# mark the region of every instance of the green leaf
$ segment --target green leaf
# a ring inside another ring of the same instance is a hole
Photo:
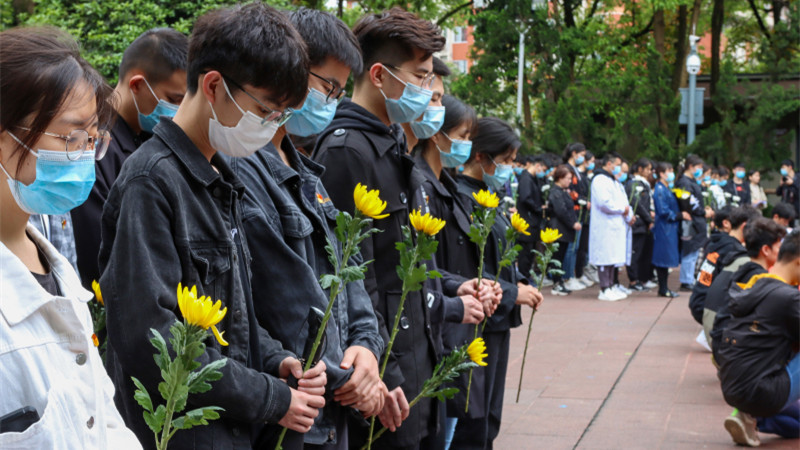
[[[146,411],[153,412],[152,401],[148,392],[142,383],[135,377],[130,377],[137,388],[134,395],[134,398],[139,405]]]
[[[147,411],[144,412],[143,415],[145,421],[148,426],[156,435],[160,433],[163,427],[166,415],[166,409],[164,405],[159,405],[153,414]]]
[[[222,374],[221,369],[227,364],[227,358],[221,358],[223,359],[216,360],[208,364],[198,371],[191,373],[187,384],[189,393],[201,393],[206,392],[211,389],[211,385],[208,382],[216,381],[222,378]]]
[[[151,328],[150,330],[153,336],[150,340],[151,344],[155,347],[157,351],[154,355],[154,359],[158,367],[163,370],[167,370],[170,361],[169,354],[167,349],[167,345],[162,335],[155,329]]]
[[[360,266],[347,266],[342,269],[341,273],[341,277],[344,284],[363,279],[365,278],[364,273],[365,269]]]
[[[336,283],[337,285],[341,280],[333,274],[324,274],[320,279],[320,286],[324,289],[328,289]]]
[[[459,389],[454,387],[449,387],[434,392],[427,397],[435,397],[439,400],[443,402],[448,399],[452,399],[459,391]]]
[[[214,420],[219,418],[220,416],[217,411],[224,411],[224,409],[216,406],[209,406],[188,411],[184,415],[177,418],[172,421],[172,426],[176,429],[189,429],[195,426],[208,425],[208,420]]]

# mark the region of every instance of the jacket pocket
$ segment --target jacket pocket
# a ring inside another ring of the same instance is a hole
[[[280,220],[284,235],[291,238],[302,239],[310,235],[313,231],[313,227],[309,219],[297,208],[293,206],[290,206],[280,211]]]
[[[84,400],[72,394],[67,387],[52,386],[47,394],[47,402],[39,420],[22,432],[12,432],[0,433],[0,448],[7,449],[18,449],[22,450],[51,448],[55,449],[80,448],[90,441],[86,435],[87,423],[94,425],[98,418],[92,416],[83,408]]]
[[[219,277],[230,270],[230,263],[228,255],[228,250],[225,248],[190,248],[191,257],[197,269],[200,282],[205,286],[209,286]]]

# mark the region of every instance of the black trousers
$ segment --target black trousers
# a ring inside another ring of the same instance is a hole
[[[535,260],[535,255],[533,251],[537,246],[538,236],[534,239],[532,235],[524,240],[520,240],[519,243],[522,247],[522,249],[519,253],[518,258],[518,268],[523,275],[530,278],[530,272],[533,267]]]
[[[559,261],[563,265],[568,246],[571,242],[559,242],[559,246],[557,251],[553,255],[553,260]],[[556,284],[562,280],[562,276],[563,275],[559,274],[552,275],[552,279]]]
[[[651,265],[653,246],[653,238],[651,233],[644,233],[640,234],[633,234],[632,239],[632,243],[631,264],[627,268],[628,277],[631,283],[638,282],[645,282],[651,279],[653,270]]]
[[[486,385],[485,393],[488,412],[487,416],[479,418],[459,418],[451,445],[451,449],[464,450],[470,449],[479,450],[493,449],[493,442],[499,434],[501,422],[506,376],[509,357],[510,331],[501,332],[485,332],[483,336],[487,349],[487,366],[476,370],[484,370]]]
[[[589,235],[589,224],[587,220],[587,223],[582,225],[582,229],[577,253],[574,274],[576,278],[580,278],[584,275],[584,270],[588,263]],[[588,215],[588,211],[583,213]]]

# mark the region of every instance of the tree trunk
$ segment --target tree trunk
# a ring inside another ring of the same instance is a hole
[[[711,62],[711,71],[710,94],[714,95],[716,91],[716,87],[720,79],[721,43],[721,37],[724,18],[724,0],[713,0],[713,7],[711,21],[711,28],[712,38],[711,49],[712,53]]]
[[[660,55],[664,58],[666,57],[666,47],[665,43],[666,27],[663,9],[658,9],[654,14],[654,21],[653,28],[655,45],[656,49]]]
[[[673,67],[671,82],[671,90],[676,94],[682,84],[683,76],[685,72],[685,61],[689,50],[688,39],[688,13],[687,6],[681,5],[678,12],[678,24],[677,39],[675,47],[675,61]]]
[[[522,81],[523,85],[523,93],[522,97],[523,103],[522,107],[523,111],[523,122],[526,129],[530,129],[532,125],[532,118],[531,103],[530,94],[535,93],[536,89],[528,84],[524,71],[523,72],[523,77]]]

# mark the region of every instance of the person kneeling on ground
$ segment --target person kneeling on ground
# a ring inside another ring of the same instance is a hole
[[[726,402],[737,409],[724,423],[736,443],[749,446],[760,445],[757,431],[775,433],[785,437],[800,437],[800,421],[798,403],[800,396],[800,357],[797,352],[800,333],[800,293],[796,287],[800,282],[800,232],[794,232],[786,237],[780,249],[778,260],[769,273],[754,276],[745,284],[738,284],[731,287],[729,308],[732,317],[722,336],[719,353],[719,375]]]

